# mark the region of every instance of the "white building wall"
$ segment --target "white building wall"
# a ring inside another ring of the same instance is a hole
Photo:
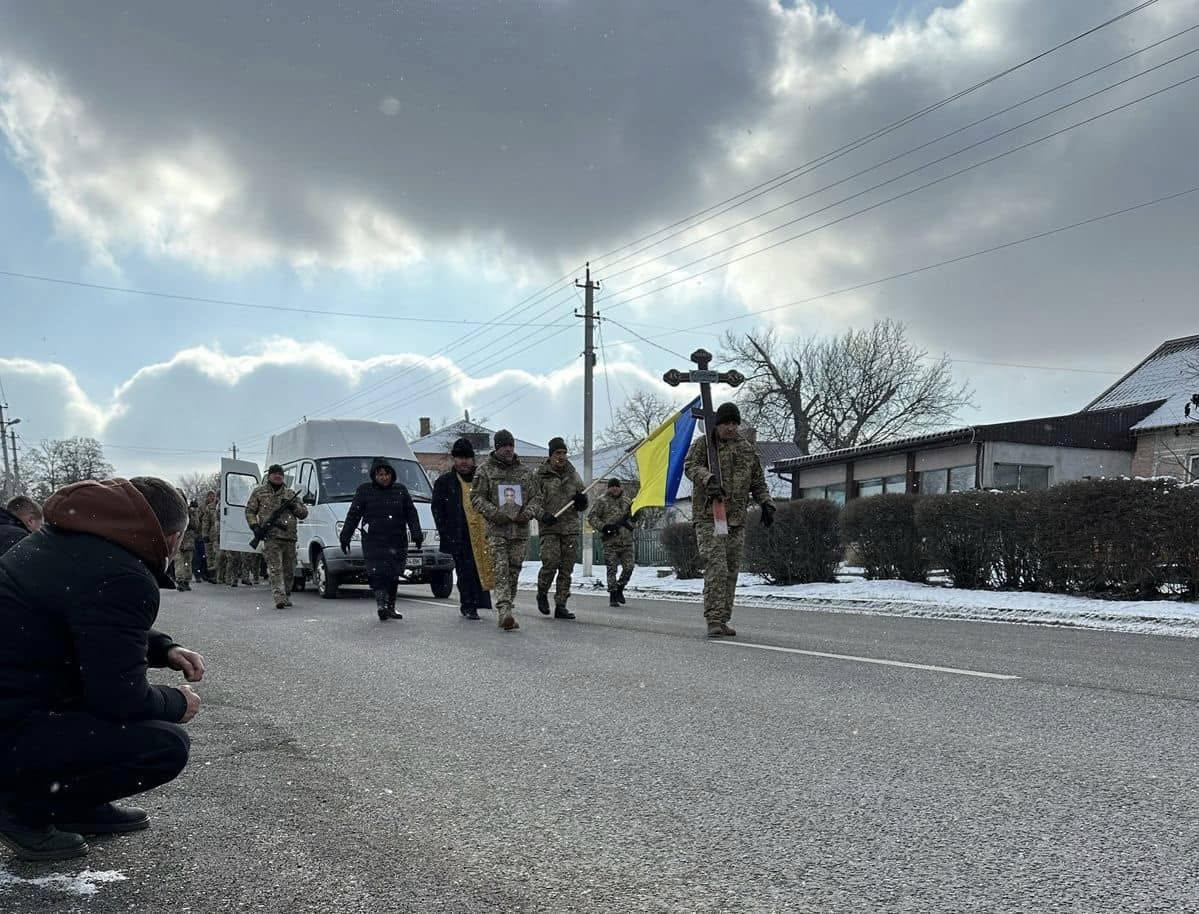
[[[917,472],[975,465],[977,448],[973,443],[955,446],[921,451],[916,454],[915,468]]]
[[[994,468],[996,463],[1051,467],[1050,484],[1079,480],[1089,477],[1110,477],[1131,475],[1133,456],[1132,452],[1017,444],[1006,442],[989,442],[984,446],[983,465],[983,489],[994,486]]]

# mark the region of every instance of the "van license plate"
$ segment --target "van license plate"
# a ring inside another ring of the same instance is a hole
[[[421,557],[417,556],[415,557],[407,557],[406,562],[406,567],[411,568],[417,568],[421,567],[422,563]]]

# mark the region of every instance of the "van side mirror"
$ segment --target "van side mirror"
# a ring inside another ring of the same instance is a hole
[[[303,503],[306,505],[312,506],[316,505],[316,495],[311,492],[306,492],[302,498]]]

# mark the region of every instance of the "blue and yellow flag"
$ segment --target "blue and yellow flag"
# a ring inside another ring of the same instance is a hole
[[[692,411],[701,404],[698,396],[650,434],[634,453],[640,480],[640,491],[633,502],[631,511],[635,515],[639,509],[649,507],[665,507],[674,504],[683,474],[686,456],[692,441],[697,421]]]

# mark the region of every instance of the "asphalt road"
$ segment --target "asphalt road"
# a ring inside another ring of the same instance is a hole
[[[148,833],[94,842],[90,858],[67,865],[25,866],[0,852],[0,911],[389,912],[597,911],[1028,912],[1199,912],[1199,641],[1034,627],[763,609],[737,611],[738,644],[707,642],[695,605],[634,601],[617,611],[597,597],[576,597],[579,622],[553,622],[525,607],[516,634],[460,619],[455,606],[413,589],[403,622],[379,623],[365,594],[328,602],[300,593],[293,610],[275,611],[265,589],[197,587],[191,594],[165,594],[160,627],[205,654],[209,665],[189,768],[177,782],[142,799],[155,816]],[[63,878],[83,875],[95,895],[64,892]]]

